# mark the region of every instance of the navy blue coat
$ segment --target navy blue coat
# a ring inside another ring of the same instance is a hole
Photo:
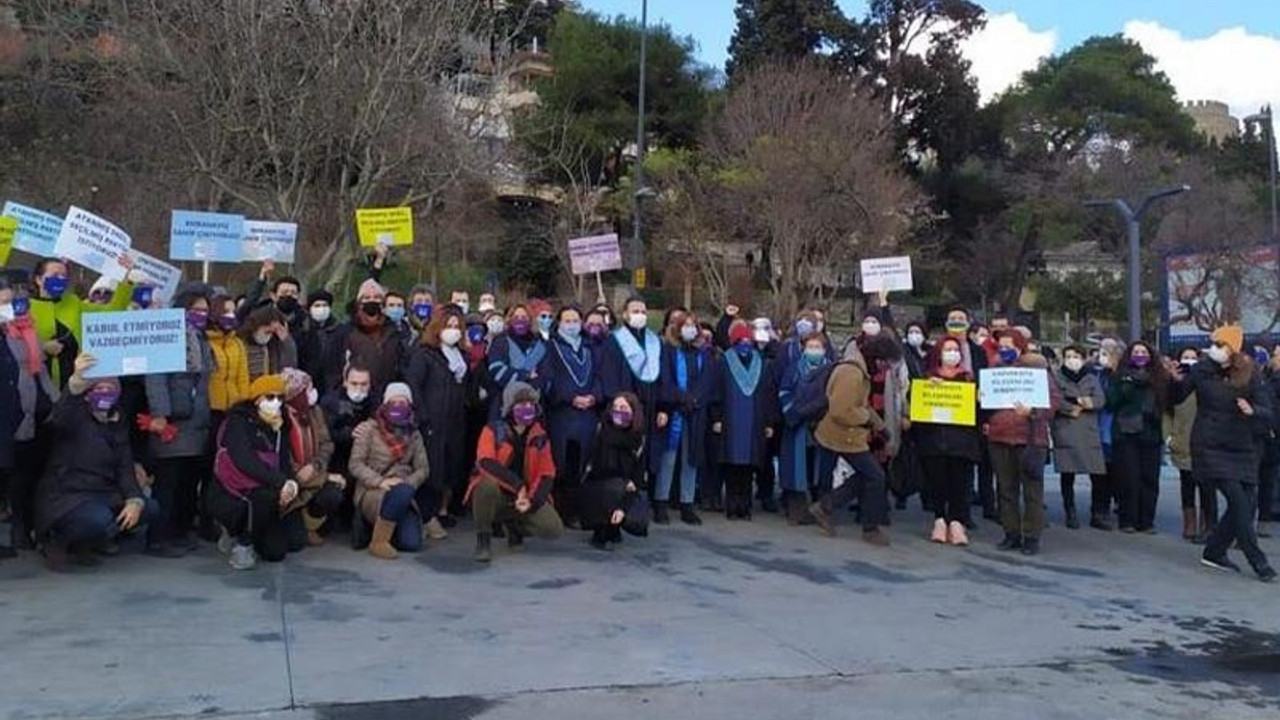
[[[580,473],[593,456],[595,439],[605,401],[597,351],[584,340],[577,351],[557,334],[547,344],[547,352],[538,371],[538,386],[542,394],[542,405],[548,421],[547,431],[551,439],[554,460],[558,471],[567,476],[572,473]],[[567,448],[571,442],[576,442],[581,450],[575,467],[569,468]],[[596,403],[589,409],[578,409],[571,404],[578,396],[591,396]]]
[[[765,436],[765,429],[776,425],[780,419],[778,396],[775,381],[767,366],[763,367],[759,381],[753,394],[748,396],[742,392],[728,367],[728,353],[715,364],[714,396],[711,413],[712,421],[722,423],[718,457],[721,464],[744,466],[763,466],[767,455],[768,440]],[[762,364],[766,362],[764,356],[753,348],[752,355]]]
[[[20,370],[17,360],[4,343],[3,337],[0,337],[0,469],[12,468],[14,463],[15,435],[23,419],[23,415],[18,386]]]
[[[638,397],[644,410],[648,428],[645,449],[646,466],[651,473],[657,474],[660,468],[661,448],[665,448],[666,430],[657,428],[657,414],[664,411],[661,405],[662,368],[658,377],[653,383],[642,383],[632,371],[616,339],[611,336],[605,341],[599,357],[604,394],[607,399],[611,399],[621,392],[630,392]],[[644,338],[641,334],[639,341],[644,346]],[[624,327],[623,332],[635,332]]]
[[[687,345],[675,346],[664,344],[663,349],[659,409],[673,416],[677,413],[682,414],[682,433],[688,433],[691,439],[688,462],[699,469],[707,468],[714,461],[709,452],[707,440],[711,426],[710,415],[712,402],[715,396],[715,367],[718,359],[713,348],[698,349]],[[684,357],[688,371],[688,382],[683,390],[678,383],[677,362],[680,355]]]
[[[522,339],[506,333],[492,339],[488,348],[487,361],[489,380],[491,384],[490,399],[490,420],[500,419],[503,390],[513,381],[525,382],[535,387],[539,386],[536,376],[537,367],[516,368],[511,365],[510,345],[514,343],[527,355],[536,353],[535,346],[546,345],[538,333],[531,331]]]

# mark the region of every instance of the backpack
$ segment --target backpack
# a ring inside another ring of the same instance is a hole
[[[834,368],[849,363],[848,360],[828,364],[816,370],[798,382],[792,397],[792,413],[803,423],[817,423],[827,414],[829,407],[827,388]]]

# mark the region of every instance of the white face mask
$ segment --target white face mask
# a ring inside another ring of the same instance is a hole
[[[874,321],[867,321],[862,324],[862,329],[864,334],[870,337],[878,336],[881,331],[881,323]]]
[[[324,306],[313,306],[310,310],[310,316],[312,320],[318,323],[325,323],[331,317],[332,311],[331,307],[326,305]]]
[[[1081,371],[1083,367],[1083,360],[1079,358],[1073,357],[1065,360],[1064,365],[1069,372],[1077,373]]]
[[[635,330],[644,330],[647,326],[647,314],[642,312],[630,314],[628,318],[628,323],[631,328]]]
[[[1224,365],[1228,363],[1231,355],[1228,349],[1216,345],[1209,348],[1206,353],[1211,360],[1220,365]]]
[[[455,346],[460,342],[462,335],[461,329],[453,328],[445,328],[440,335],[441,341],[446,345],[451,346]]]
[[[700,331],[698,327],[690,325],[686,325],[681,328],[681,337],[684,342],[692,342],[697,339]]]
[[[280,416],[282,407],[282,401],[278,399],[265,399],[258,404],[259,411],[263,416],[272,418]]]
[[[907,338],[908,344],[915,348],[919,348],[923,346],[925,338],[920,332],[909,332]]]
[[[460,310],[463,315],[466,315],[469,311],[469,301],[460,301],[455,304]]]
[[[943,365],[947,367],[955,367],[961,364],[962,358],[961,352],[957,350],[946,350],[941,353],[941,360]]]
[[[12,322],[16,316],[12,303],[6,303],[4,304],[0,304],[0,322],[5,323]]]
[[[486,313],[492,311],[496,309],[494,302],[488,300],[482,299],[478,306],[478,311],[481,313]]]
[[[268,333],[255,333],[253,337],[255,343],[260,346],[264,346],[268,344],[273,336],[269,331]]]
[[[505,324],[503,320],[495,317],[487,321],[486,326],[491,337],[501,334],[505,328]]]
[[[310,387],[307,392],[307,401],[309,406],[314,407],[318,403],[319,397],[319,391],[314,387]]]
[[[364,402],[367,398],[369,394],[367,390],[359,390],[347,389],[346,393],[348,398],[353,402],[358,404]]]

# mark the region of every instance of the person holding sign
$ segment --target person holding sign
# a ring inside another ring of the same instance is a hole
[[[1052,411],[1038,410],[1018,403],[1011,409],[996,410],[988,419],[984,429],[999,490],[999,510],[1006,537],[999,545],[1000,550],[1019,550],[1025,555],[1037,555],[1040,551],[1040,535],[1044,525],[1044,472],[1050,440],[1049,426],[1053,415]],[[1036,369],[1048,373],[1048,362],[1039,354],[1026,352],[1027,338],[1018,331],[1006,330],[997,333],[998,357],[1002,365]],[[1056,384],[1051,381],[1048,385],[1050,396],[1049,406],[1055,408],[1061,406],[1061,394]]]
[[[1188,371],[1170,366],[1169,370],[1178,372],[1171,398],[1176,403],[1195,393],[1197,400],[1197,412],[1191,442],[1194,469],[1198,477],[1211,483],[1227,500],[1226,512],[1207,541],[1201,560],[1202,564],[1215,569],[1239,572],[1239,568],[1228,557],[1229,550],[1238,545],[1260,581],[1269,583],[1277,581],[1277,576],[1258,544],[1254,525],[1256,483],[1261,457],[1261,443],[1272,431],[1271,424],[1275,410],[1273,393],[1265,384],[1253,360],[1242,352],[1244,335],[1240,326],[1225,326],[1215,331],[1206,358]]]
[[[72,373],[74,360],[79,353],[83,312],[120,311],[129,309],[133,293],[133,284],[128,281],[128,273],[133,269],[133,259],[126,254],[120,256],[119,263],[126,271],[126,279],[118,285],[110,303],[98,305],[86,302],[71,291],[67,263],[57,258],[44,258],[37,263],[33,271],[31,315],[54,383],[61,390]]]
[[[1170,374],[1158,361],[1156,352],[1149,344],[1140,341],[1131,344],[1123,356],[1108,388],[1107,404],[1113,413],[1113,450],[1117,484],[1115,489],[1119,504],[1119,524],[1121,532],[1155,534],[1154,524],[1159,491],[1160,470],[1164,438],[1163,419],[1169,399]]]
[[[1060,479],[1066,526],[1072,530],[1080,527],[1075,501],[1074,484],[1077,474],[1087,474],[1091,480],[1091,527],[1110,531],[1106,518],[1109,513],[1111,496],[1099,425],[1099,413],[1105,406],[1105,394],[1098,377],[1085,366],[1087,354],[1082,347],[1074,345],[1063,350],[1063,364],[1054,377],[1062,393],[1062,403],[1053,422],[1054,460]]]
[[[85,379],[85,374],[96,364],[93,358],[83,353],[76,358],[67,385],[50,418],[51,446],[49,461],[38,490],[36,535],[43,542],[48,566],[55,571],[62,571],[70,553],[78,564],[93,565],[98,563],[96,552],[108,546],[119,535],[153,523],[160,515],[157,503],[146,498],[136,480],[128,423],[119,410],[121,387],[117,378]]]
[[[976,376],[964,366],[963,339],[948,335],[931,350],[925,363],[927,378],[912,381],[927,384],[929,389],[939,390],[945,387],[955,391],[955,397],[967,403],[967,407],[957,409],[948,404],[939,411],[926,416],[922,408],[912,407],[913,431],[925,478],[924,491],[935,518],[930,540],[935,543],[966,547],[969,543],[966,528],[970,521],[969,487],[981,450],[979,432],[973,419],[977,413]],[[923,393],[913,391],[913,402],[921,402]]]

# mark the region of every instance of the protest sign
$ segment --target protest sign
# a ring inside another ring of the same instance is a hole
[[[892,257],[888,258],[866,259],[860,261],[861,277],[861,288],[864,293],[872,293],[896,291],[909,291],[913,289],[913,277],[910,257]]]
[[[572,239],[568,241],[568,247],[572,274],[579,275],[619,270],[623,265],[618,234],[606,234],[595,236]]]
[[[119,263],[120,258],[128,253],[131,246],[131,238],[127,233],[107,220],[73,205],[68,211],[53,249],[52,256],[67,259],[111,279],[122,280],[127,272]]]
[[[18,222],[17,218],[6,216],[0,216],[0,267],[6,266],[13,247],[14,239],[18,226]]]
[[[139,284],[147,285],[153,288],[166,304],[171,303],[181,280],[181,270],[176,267],[144,253],[134,253],[135,262],[132,277]]]
[[[18,222],[18,227],[14,237],[13,247],[40,257],[48,257],[54,255],[54,247],[63,224],[63,218],[7,200],[4,206],[3,215],[16,218]]]
[[[265,260],[272,260],[278,263],[293,263],[295,259],[295,252],[298,227],[296,223],[278,222],[255,220],[246,220],[244,224],[244,236],[242,246],[242,259],[246,261],[259,262]]]
[[[242,261],[245,219],[240,215],[178,210],[172,210],[169,259],[184,261],[192,261],[238,263]]]
[[[1049,379],[1047,370],[1039,368],[997,368],[980,370],[979,397],[982,409],[987,410],[1012,409],[1018,404],[1035,409],[1050,409]]]
[[[935,382],[925,379],[917,379],[912,381],[910,403],[910,420],[914,423],[956,425],[970,427],[976,426],[976,385],[970,382]]]
[[[89,379],[96,378],[179,372],[186,370],[186,323],[184,310],[180,309],[92,313],[82,315],[82,336],[84,352],[94,357],[97,363],[86,375]]]
[[[397,246],[412,245],[414,240],[412,207],[398,207],[378,209],[357,209],[357,232],[360,245],[370,247],[378,245]]]

